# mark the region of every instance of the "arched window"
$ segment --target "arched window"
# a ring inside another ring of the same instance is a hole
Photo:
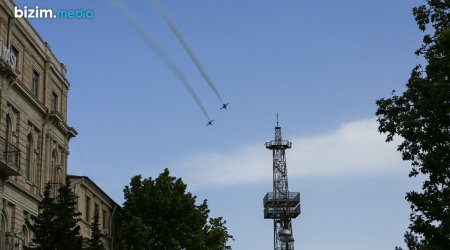
[[[26,159],[25,176],[28,180],[30,180],[32,179],[32,175],[33,155],[33,138],[31,134],[29,134],[27,138],[27,139]]]
[[[2,250],[6,249],[6,228],[7,224],[6,221],[5,214],[1,213],[3,214],[0,214],[0,250]]]
[[[27,247],[28,245],[29,247],[30,237],[30,236],[28,228],[24,225],[23,224],[22,230],[23,242],[23,246]]]

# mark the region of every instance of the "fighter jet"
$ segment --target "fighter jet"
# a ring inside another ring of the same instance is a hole
[[[215,120],[212,120],[208,121],[209,122],[205,125],[208,126],[212,126],[214,121]]]
[[[227,108],[229,104],[229,101],[228,103],[224,103],[221,109],[227,109]]]

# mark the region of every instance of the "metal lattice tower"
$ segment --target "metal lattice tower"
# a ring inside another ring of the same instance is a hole
[[[300,193],[296,192],[289,192],[285,150],[292,147],[292,143],[286,140],[282,140],[281,128],[278,124],[278,114],[277,117],[277,125],[275,128],[275,139],[265,144],[267,149],[273,150],[273,191],[266,194],[263,200],[264,208],[264,219],[273,219],[274,223],[274,250],[294,250],[294,240],[291,219],[297,217],[300,213]]]

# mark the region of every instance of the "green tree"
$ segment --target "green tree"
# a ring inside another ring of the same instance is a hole
[[[405,241],[410,249],[449,249],[450,243],[450,27],[450,0],[427,0],[425,4],[413,9],[414,16],[420,30],[424,32],[423,45],[415,52],[419,56],[423,56],[427,63],[425,67],[418,65],[413,69],[405,91],[402,95],[397,96],[394,91],[391,98],[377,100],[378,109],[376,113],[378,117],[379,131],[387,134],[387,142],[391,142],[396,134],[404,139],[397,148],[402,154],[403,160],[411,162],[412,166],[409,176],[414,177],[421,175],[424,179],[421,192],[412,191],[407,193],[406,200],[411,204],[410,225],[408,231],[405,235]]]
[[[127,222],[122,222],[121,227],[121,249],[140,250],[148,249],[150,234],[141,218],[131,216],[127,216]]]
[[[91,237],[87,241],[88,246],[87,250],[105,250],[105,248],[103,244],[102,239],[104,236],[101,231],[100,229],[99,220],[99,212],[97,208],[94,212],[94,217],[92,218],[92,222],[90,226],[91,228]]]
[[[209,220],[209,224],[205,225],[204,230],[204,235],[206,236],[205,240],[206,242],[206,246],[208,246],[208,249],[230,249],[232,248],[226,245],[228,239],[231,238],[232,240],[232,236],[228,235],[227,229],[225,225],[226,221],[221,217],[217,217],[219,218],[210,218]]]
[[[209,209],[205,199],[200,205],[196,205],[196,196],[193,196],[190,192],[186,192],[186,186],[181,178],[177,178],[170,176],[169,170],[166,169],[155,179],[150,178],[144,179],[139,175],[132,178],[130,185],[124,188],[125,201],[123,210],[125,214],[124,224],[122,228],[122,232],[124,236],[123,244],[129,249],[143,250],[146,249],[183,249],[183,248],[196,250],[211,249],[230,249],[226,244],[228,240],[233,238],[228,232],[224,221],[221,217],[217,218],[209,218],[208,224]],[[139,233],[145,237],[139,240],[135,233]]]
[[[404,241],[407,246],[409,250],[420,250],[425,248],[423,244],[419,241],[419,238],[411,232],[409,231],[404,234]],[[396,246],[395,249],[396,250],[404,250],[400,247]]]
[[[53,236],[56,232],[56,230],[53,223],[56,216],[55,209],[54,198],[51,197],[51,184],[46,184],[43,194],[43,198],[39,204],[39,212],[38,216],[31,215],[31,218],[34,223],[27,222],[28,226],[34,233],[33,243],[37,246],[33,248],[27,247],[25,249],[36,249],[40,250],[49,249],[57,249],[57,244],[58,243],[54,242]]]
[[[82,245],[83,239],[79,232],[81,227],[76,223],[81,219],[79,218],[81,214],[77,209],[77,196],[73,192],[70,187],[70,183],[67,181],[65,185],[63,185],[58,189],[57,204],[57,208],[56,212],[57,216],[56,222],[59,233],[56,235],[59,240],[61,249],[68,250],[77,250],[82,249]]]
[[[34,247],[28,249],[57,250],[82,250],[82,238],[79,231],[80,229],[77,224],[80,214],[76,208],[77,201],[76,196],[71,190],[69,181],[66,184],[59,187],[56,198],[51,198],[51,185],[47,184],[44,191],[44,197],[39,205],[40,211],[39,215],[37,217],[33,216],[31,218],[34,223],[29,223],[30,227],[35,235],[33,239]]]

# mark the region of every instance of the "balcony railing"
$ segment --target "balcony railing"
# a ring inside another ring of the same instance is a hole
[[[271,149],[278,148],[282,148],[286,149],[287,148],[291,148],[293,143],[286,140],[272,140],[274,141],[266,142],[265,144],[266,148]]]
[[[283,208],[281,207],[265,207],[264,210],[264,218],[267,219],[282,218],[285,216],[286,216],[290,218],[296,218],[301,212],[301,208],[299,203],[296,207]]]
[[[273,192],[268,192],[263,199],[264,211],[264,218],[267,219],[280,218],[286,215],[291,218],[295,218],[301,213],[300,202],[300,192],[291,192],[285,197],[275,197]]]
[[[276,204],[284,203],[286,207],[287,206],[294,206],[299,203],[300,203],[300,193],[298,192],[289,192],[289,193],[286,198],[280,197],[275,198],[273,192],[268,192],[263,199],[263,205],[266,206],[269,204],[271,204],[278,203]]]
[[[0,175],[1,175],[11,176],[20,175],[20,150],[12,144],[8,142],[2,137],[0,137]]]

